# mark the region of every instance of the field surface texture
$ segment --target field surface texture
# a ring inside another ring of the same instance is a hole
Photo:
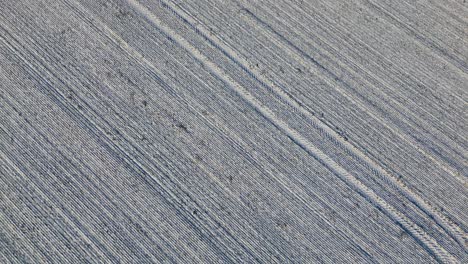
[[[468,263],[468,3],[462,0],[163,0],[0,0],[0,263]]]

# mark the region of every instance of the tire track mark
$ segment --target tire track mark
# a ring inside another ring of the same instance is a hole
[[[445,262],[451,263],[456,261],[453,257],[441,247],[437,243],[433,238],[428,235],[405,216],[383,200],[379,196],[340,166],[336,162],[314,146],[296,131],[290,128],[284,121],[277,119],[274,113],[260,102],[215,64],[212,62],[195,47],[173,30],[166,26],[144,6],[133,0],[126,1],[157,27],[163,31],[204,65],[211,70],[213,74],[226,83],[242,98],[268,120],[280,130],[284,132],[294,142],[312,156],[354,188],[373,203],[384,211],[395,221],[399,223],[410,233],[416,238],[439,259]],[[224,50],[233,60],[237,61],[242,60],[235,53]],[[273,87],[279,95],[288,98],[280,89]],[[220,43],[217,43],[217,47],[221,49]],[[329,132],[326,126],[323,130]],[[203,32],[199,28],[198,32]],[[204,38],[209,38],[205,34]],[[401,188],[402,184],[397,184]],[[252,72],[251,75],[256,76]],[[297,105],[296,108],[300,110]],[[172,11],[177,14],[176,11]]]
[[[366,156],[352,145],[342,139],[330,128],[315,117],[300,104],[292,99],[288,94],[271,82],[263,78],[253,70],[249,70],[247,61],[241,57],[237,55],[235,51],[214,37],[210,37],[209,31],[203,28],[199,23],[195,23],[188,15],[177,11],[177,7],[171,4],[161,1],[162,5],[167,8],[175,15],[183,20],[199,34],[246,71],[251,76],[265,87],[276,94],[282,101],[291,106],[300,113],[308,118],[312,121],[312,125],[321,131],[330,138],[337,144],[363,161],[374,175],[384,179],[388,184],[402,192],[407,198],[435,220],[444,230],[462,246],[465,248],[466,233],[459,227],[435,208],[431,206],[429,202],[420,197],[401,181],[395,177],[389,174],[377,164]],[[255,100],[254,104],[260,106],[261,103],[242,87],[220,69],[217,65],[212,62],[198,50],[176,32],[166,26],[145,7],[133,0],[126,0],[131,4],[145,16],[159,27],[164,28],[168,36],[173,36],[183,47],[211,69],[223,80],[227,82],[244,94],[246,99]],[[284,125],[288,125],[283,122]]]

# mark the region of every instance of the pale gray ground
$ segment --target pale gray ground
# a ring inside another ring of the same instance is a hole
[[[357,0],[341,1],[319,0],[216,0],[111,0],[0,0],[0,263],[81,263],[144,263],[148,262],[209,263],[396,263],[468,262],[467,122],[468,80],[468,5],[463,0]]]

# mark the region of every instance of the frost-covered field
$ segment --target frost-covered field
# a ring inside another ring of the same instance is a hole
[[[468,5],[462,1],[293,0],[265,1],[237,0],[21,0],[0,2],[0,263],[82,263],[397,263],[468,262],[467,106],[468,96]]]

